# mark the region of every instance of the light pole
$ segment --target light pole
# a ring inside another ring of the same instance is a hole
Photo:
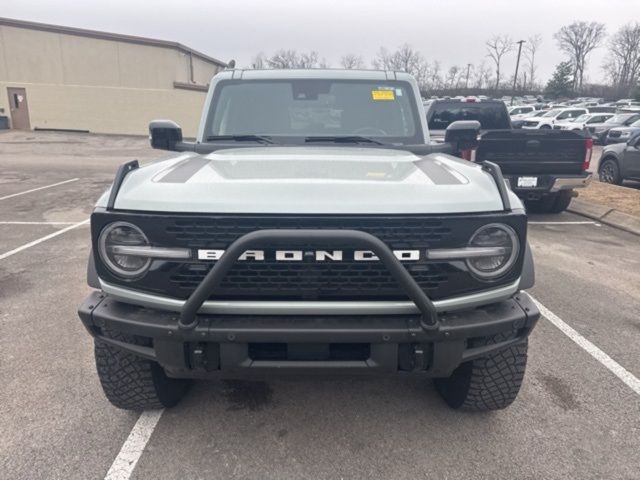
[[[517,60],[514,78],[514,82],[513,87],[511,99],[511,105],[513,105],[513,101],[517,83],[517,78],[519,65],[521,54],[522,44],[526,42],[523,40],[519,40],[521,41],[515,42],[519,44]]]
[[[467,65],[466,79],[465,84],[465,90],[468,90],[468,85],[470,70],[471,65],[469,62]]]

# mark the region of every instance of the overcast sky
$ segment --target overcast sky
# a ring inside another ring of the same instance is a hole
[[[269,53],[280,48],[294,48],[301,51],[317,50],[332,66],[338,66],[340,58],[345,53],[361,54],[368,63],[382,45],[392,49],[406,42],[418,48],[429,61],[439,60],[445,69],[454,64],[480,63],[486,55],[484,41],[495,34],[509,34],[514,40],[523,39],[535,34],[542,34],[543,40],[539,55],[539,78],[546,80],[562,57],[553,39],[553,32],[575,20],[598,21],[605,23],[609,34],[630,21],[640,21],[640,0],[342,0],[170,0],[0,0],[0,16],[176,41],[225,61],[235,58],[239,66],[247,66],[258,51]],[[602,81],[605,74],[601,68],[606,52],[602,47],[591,54],[587,76],[589,81]],[[515,53],[505,63],[504,71],[511,75],[515,64]]]

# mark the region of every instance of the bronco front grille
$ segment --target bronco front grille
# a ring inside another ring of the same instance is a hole
[[[188,298],[216,262],[197,260],[197,249],[227,249],[234,240],[249,232],[268,229],[349,229],[365,231],[379,238],[393,250],[421,250],[420,260],[403,262],[408,271],[433,300],[481,290],[512,282],[520,275],[521,257],[515,268],[504,277],[490,284],[478,280],[470,274],[464,261],[436,262],[426,260],[424,252],[429,249],[465,247],[477,228],[488,223],[503,222],[511,225],[523,239],[526,233],[526,217],[517,213],[502,213],[443,215],[178,215],[96,211],[92,216],[92,235],[95,253],[97,248],[96,239],[105,224],[118,220],[127,221],[139,225],[153,245],[189,248],[192,252],[192,261],[155,260],[145,276],[132,282],[126,282],[114,276],[96,259],[98,274],[107,282],[146,292],[183,299]],[[307,254],[301,262],[277,262],[271,245],[257,247],[265,250],[265,260],[237,261],[218,289],[210,295],[210,299],[249,300],[406,300],[406,295],[380,261],[365,262],[352,260],[354,247],[350,245],[330,247],[344,251],[344,260],[319,262]],[[308,251],[327,248],[320,244],[291,245],[292,249]]]

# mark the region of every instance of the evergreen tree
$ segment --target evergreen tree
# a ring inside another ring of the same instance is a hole
[[[556,66],[556,69],[552,77],[548,82],[545,90],[548,95],[555,97],[565,97],[573,95],[574,71],[573,65],[568,61],[562,62]]]

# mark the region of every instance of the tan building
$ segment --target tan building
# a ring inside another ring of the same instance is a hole
[[[8,117],[11,128],[28,129],[65,129],[101,133],[146,134],[149,121],[158,118],[170,118],[182,126],[185,136],[195,136],[207,87],[212,76],[225,67],[225,63],[174,42],[0,18],[0,116]]]

